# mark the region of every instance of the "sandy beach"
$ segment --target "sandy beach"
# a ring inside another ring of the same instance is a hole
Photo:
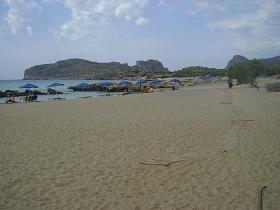
[[[241,86],[230,90],[219,84],[214,86],[200,86],[173,91],[169,90],[155,94],[144,94],[53,102],[0,105],[0,209],[10,210],[21,209],[59,209],[128,210],[182,210],[186,209],[197,210],[221,210],[253,210],[258,209],[260,187],[268,186],[264,193],[264,209],[280,210],[280,93],[271,93]]]

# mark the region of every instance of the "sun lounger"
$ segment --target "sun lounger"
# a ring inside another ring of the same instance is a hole
[[[111,96],[114,94],[107,93],[106,94],[100,95],[98,96],[102,97]]]
[[[61,100],[65,100],[65,98],[57,97],[53,98],[49,98],[49,100],[56,100],[54,101]]]

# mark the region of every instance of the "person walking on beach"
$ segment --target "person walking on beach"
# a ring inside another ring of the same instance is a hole
[[[233,85],[231,77],[230,79],[229,77],[227,81],[229,89],[231,89]]]
[[[253,84],[253,87],[256,87],[257,91],[260,92],[260,90],[256,80],[255,80]]]

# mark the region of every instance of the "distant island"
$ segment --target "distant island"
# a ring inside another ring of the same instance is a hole
[[[130,80],[142,78],[151,79],[157,78],[178,77],[184,77],[203,76],[207,75],[214,76],[225,76],[230,69],[237,66],[239,69],[244,65],[248,65],[251,61],[245,57],[240,55],[235,55],[227,64],[224,69],[220,69],[198,66],[186,67],[172,72],[165,68],[161,62],[157,60],[150,59],[146,61],[136,61],[136,65],[130,66],[126,63],[115,62],[99,63],[77,58],[58,61],[56,63],[37,65],[25,70],[24,75],[24,80],[51,80],[55,79],[86,80],[111,80],[126,79]],[[280,56],[264,59],[254,59],[272,74],[277,73],[280,68]]]

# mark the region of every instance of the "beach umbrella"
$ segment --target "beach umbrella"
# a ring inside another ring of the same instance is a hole
[[[28,83],[22,86],[20,86],[20,88],[24,89],[28,89],[37,88],[39,87],[35,85],[30,83]]]
[[[100,85],[98,86],[105,87],[106,87],[106,93],[107,91],[107,87],[111,86],[112,85],[114,84],[111,82],[102,82],[98,84]]]
[[[119,84],[122,85],[128,85],[132,83],[130,81],[122,80],[124,81],[120,81]]]
[[[34,87],[34,89],[39,87],[35,85],[30,83],[28,83],[22,86],[20,86],[20,88],[25,89],[33,89]],[[30,95],[30,92],[29,93]]]
[[[139,85],[146,83],[146,80],[138,80],[138,82],[137,80],[135,84],[141,84]]]
[[[138,80],[138,82],[137,80],[135,84],[139,84],[140,86],[140,88],[143,92],[142,84],[145,84],[146,82],[146,80]]]
[[[56,93],[57,95],[57,92],[56,87],[59,86],[64,86],[64,84],[55,82],[47,86],[50,87],[55,87]]]
[[[34,87],[34,89],[39,87],[35,85],[30,83],[28,83],[22,86],[20,86],[20,88],[25,89],[33,89]]]
[[[98,84],[103,87],[107,87],[113,85],[113,83],[111,82],[102,82]]]
[[[156,79],[151,81],[150,82],[150,83],[155,84],[161,83],[163,81],[161,80]]]
[[[180,80],[176,79],[173,79],[168,82],[172,83],[180,83]]]
[[[124,94],[126,93],[126,88],[130,89],[129,88],[129,87],[132,83],[131,82],[126,80],[123,80],[119,82],[119,84],[124,86],[125,87],[125,91],[124,89],[125,93]]]
[[[79,88],[83,89],[83,92],[85,88],[89,88],[91,86],[89,84],[85,83],[81,83],[78,85],[78,89]]]
[[[90,85],[86,83],[81,83],[77,86],[80,88],[88,88]]]
[[[151,80],[150,83],[154,85],[155,85],[156,88],[158,84],[164,81],[156,79],[155,80]]]
[[[50,87],[55,87],[60,86],[64,86],[64,84],[55,82],[47,86]]]

